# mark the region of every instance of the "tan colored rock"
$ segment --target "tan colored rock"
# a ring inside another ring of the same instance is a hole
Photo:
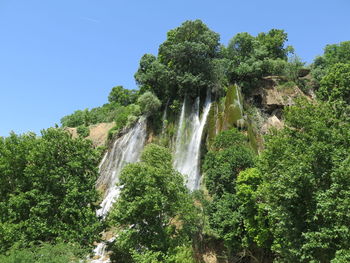
[[[93,143],[94,146],[101,146],[105,145],[106,142],[108,137],[108,131],[116,124],[113,122],[109,123],[102,123],[90,126],[89,129],[90,129],[90,133],[88,137],[85,139],[90,139]]]
[[[261,129],[261,132],[264,134],[268,133],[271,128],[276,128],[277,130],[282,129],[284,125],[283,122],[274,115],[270,117],[269,117],[265,123],[263,125]]]
[[[94,146],[96,147],[105,145],[106,142],[108,137],[108,131],[116,124],[113,122],[109,123],[101,123],[89,126],[90,133],[88,137],[85,138],[88,139],[92,141]],[[73,136],[71,137],[76,138],[78,137],[77,128],[70,128],[68,127],[64,129],[69,132]]]
[[[219,262],[216,255],[214,254],[216,253],[210,252],[205,253],[207,254],[203,254],[203,258],[202,256],[204,262],[207,263],[217,263]]]
[[[78,136],[77,132],[77,128],[73,128],[67,127],[63,129],[65,130],[71,134],[73,138],[77,138]]]
[[[272,108],[288,106],[293,105],[294,103],[295,98],[299,97],[304,95],[300,89],[296,86],[286,88],[282,88],[278,86],[277,87],[265,89],[263,91],[263,97],[262,104],[266,106],[268,108]]]
[[[268,77],[265,77],[262,82],[260,87],[254,90],[252,94],[252,98],[255,104],[259,107],[263,109],[263,111],[270,115],[273,115],[275,110],[279,110],[280,111],[286,106],[294,105],[296,98],[300,97],[304,97],[309,99],[297,86],[287,82],[284,78],[276,76],[272,76]],[[278,118],[280,116],[277,114]]]

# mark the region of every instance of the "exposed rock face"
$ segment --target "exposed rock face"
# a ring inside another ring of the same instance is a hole
[[[96,147],[105,145],[108,135],[108,131],[115,125],[114,122],[110,122],[112,123],[101,123],[89,126],[90,133],[88,137],[85,138],[88,139],[92,141],[94,146]],[[64,129],[66,130],[70,133],[71,133],[73,138],[77,138],[78,137],[77,128],[70,128],[68,127]]]
[[[274,115],[270,117],[269,117],[265,123],[263,125],[261,129],[261,132],[264,134],[268,133],[268,131],[272,128],[276,128],[278,130],[282,128],[283,128],[284,125],[283,122]]]
[[[289,86],[291,85],[287,83],[281,84],[279,83],[284,81],[280,78],[275,76],[267,77],[262,81],[262,86],[254,91],[253,92],[252,97],[255,105],[256,105],[269,115],[276,115],[279,119],[281,116],[281,111],[285,106],[289,106],[294,104],[294,100],[298,97],[305,97],[305,94],[295,85]]]
[[[90,133],[87,139],[90,139],[93,143],[94,146],[100,146],[105,145],[108,135],[108,131],[116,124],[113,122],[109,123],[102,123],[90,126],[89,129],[90,129]]]
[[[77,128],[75,128],[65,127],[64,130],[71,134],[73,138],[77,138],[78,137]]]

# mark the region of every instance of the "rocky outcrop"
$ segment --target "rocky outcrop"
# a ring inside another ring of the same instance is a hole
[[[93,143],[94,146],[100,146],[105,145],[106,142],[108,137],[108,131],[112,128],[114,127],[115,123],[113,122],[109,123],[102,123],[90,126],[89,129],[90,129],[90,133],[88,137],[85,139],[90,139]]]
[[[276,115],[276,117],[281,118],[281,112],[284,107],[287,106],[293,105],[296,98],[301,97],[306,97],[304,93],[294,84],[285,80],[280,77],[276,76],[272,76],[266,77],[262,80],[261,86],[253,91],[252,96],[253,103],[263,111],[269,115]]]
[[[90,131],[89,135],[85,138],[91,140],[94,146],[96,147],[105,145],[107,141],[108,135],[108,131],[116,124],[113,122],[109,123],[101,123],[89,126],[89,131]],[[71,134],[73,138],[77,138],[78,137],[77,128],[70,128],[68,127],[64,129],[66,130]]]
[[[282,128],[283,128],[284,124],[281,120],[274,115],[270,117],[269,117],[263,125],[261,129],[261,133],[263,134],[267,134],[268,133],[270,129],[274,128],[278,130]]]

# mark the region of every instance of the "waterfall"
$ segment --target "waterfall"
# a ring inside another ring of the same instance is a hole
[[[97,181],[97,188],[106,189],[104,198],[101,204],[101,208],[97,211],[97,215],[100,216],[105,217],[119,195],[120,189],[116,184],[119,180],[119,175],[123,167],[128,163],[132,163],[137,161],[145,143],[146,135],[146,124],[145,120],[140,120],[130,131],[119,138],[115,141],[111,150],[107,152],[99,166],[99,171],[100,175]]]
[[[187,177],[187,187],[192,191],[199,188],[200,178],[200,149],[203,131],[209,112],[211,104],[210,94],[208,93],[203,109],[201,118],[199,114],[199,108],[200,102],[198,97],[193,105],[188,118],[185,118],[186,112],[186,100],[184,100],[182,107],[179,121],[175,148],[174,165],[175,169]]]
[[[116,185],[119,181],[119,176],[122,169],[127,163],[132,163],[138,161],[141,152],[144,146],[146,138],[146,123],[145,119],[141,119],[135,125],[135,126],[122,136],[115,140],[112,147],[104,156],[99,166],[99,171],[100,175],[96,184],[97,188],[101,189],[105,189],[105,195],[101,204],[101,208],[97,210],[96,215],[105,218],[114,203],[119,195],[121,187]],[[107,243],[114,241],[114,237],[108,241],[99,243],[94,250],[94,258],[98,258],[91,261],[91,263],[105,263],[110,262],[106,253],[106,249]]]
[[[106,253],[107,244],[113,242],[115,239],[115,237],[114,237],[110,239],[106,242],[103,242],[99,243],[93,251],[94,253],[94,258],[97,258],[92,260],[91,261],[90,263],[110,263],[110,259],[108,257]]]
[[[167,113],[168,105],[170,100],[168,99],[166,104],[165,107],[162,117],[162,130],[161,135],[164,135],[164,133],[166,129],[167,123]]]

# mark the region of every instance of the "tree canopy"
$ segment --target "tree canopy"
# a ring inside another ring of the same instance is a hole
[[[63,241],[78,242],[82,245],[89,246],[101,230],[101,225],[95,214],[96,204],[98,196],[94,186],[98,175],[96,167],[99,159],[99,153],[92,148],[91,142],[81,139],[72,139],[70,135],[62,130],[51,128],[43,131],[40,139],[33,134],[18,135],[12,134],[8,137],[0,139],[0,181],[0,247],[2,253],[14,245],[25,247],[32,243],[37,244],[41,241]]]
[[[215,74],[214,59],[219,57],[219,35],[211,30],[200,20],[185,21],[181,26],[169,31],[165,42],[160,45],[157,57],[147,54],[142,57],[139,68],[135,75],[135,79],[140,86],[141,90],[149,90],[153,92],[165,102],[169,99],[183,98],[185,94],[194,98],[201,95],[206,94],[206,90],[214,87],[217,83]]]
[[[330,262],[335,256],[336,252],[349,249],[348,243],[350,231],[347,219],[350,208],[348,200],[350,195],[349,160],[349,147],[350,129],[349,122],[339,118],[338,112],[334,110],[331,104],[323,103],[312,103],[303,101],[285,111],[286,127],[268,140],[266,144],[266,148],[261,157],[260,167],[263,177],[263,184],[261,192],[261,196],[264,200],[272,234],[274,238],[272,248],[281,258],[281,262]]]

